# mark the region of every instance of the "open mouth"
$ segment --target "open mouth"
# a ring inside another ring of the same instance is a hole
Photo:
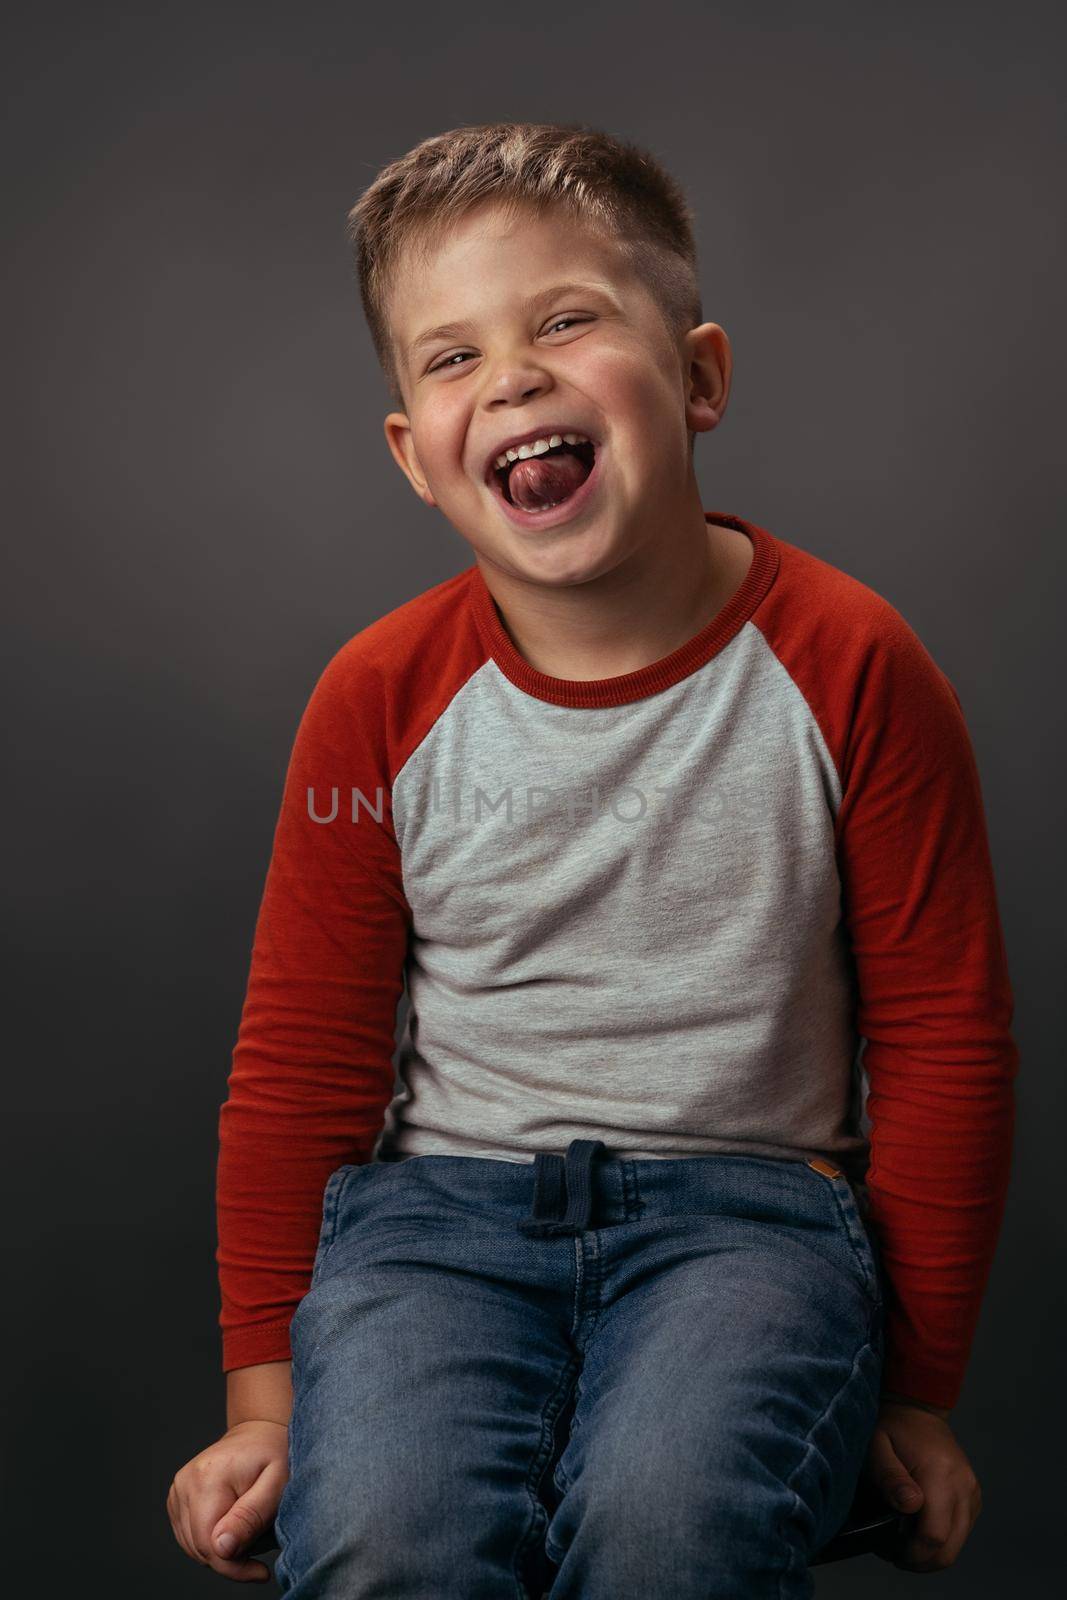
[[[505,467],[492,469],[489,481],[510,507],[529,515],[552,510],[567,503],[591,476],[595,461],[596,447],[590,440],[571,445],[565,441],[537,455],[510,462]]]

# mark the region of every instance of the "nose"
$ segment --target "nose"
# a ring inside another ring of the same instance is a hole
[[[488,379],[484,394],[484,405],[491,411],[526,402],[549,390],[552,385],[551,377],[542,366],[521,357],[514,357],[510,359],[503,359]]]

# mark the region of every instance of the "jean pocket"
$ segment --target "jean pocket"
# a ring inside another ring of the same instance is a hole
[[[344,1164],[329,1175],[323,1193],[319,1237],[312,1271],[311,1284],[314,1285],[335,1238],[341,1195],[350,1174],[357,1169],[350,1164]]]
[[[373,1160],[359,1163],[343,1165],[330,1175],[323,1192],[322,1213],[318,1243],[309,1287],[314,1287],[321,1278],[327,1260],[342,1231],[346,1214],[350,1214],[352,1207],[346,1205],[346,1199],[352,1191],[353,1184],[357,1183],[362,1187],[373,1174],[382,1170],[381,1164]]]
[[[856,1194],[844,1171],[827,1158],[819,1157],[807,1161],[805,1165],[820,1177],[829,1190],[834,1203],[834,1213],[860,1273],[868,1295],[876,1312],[881,1310],[883,1298],[882,1274],[876,1241],[862,1214]]]

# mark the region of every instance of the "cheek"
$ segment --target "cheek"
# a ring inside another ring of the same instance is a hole
[[[456,411],[450,412],[448,406],[441,406],[432,419],[424,417],[417,426],[417,452],[424,471],[431,480],[443,481],[463,470],[465,431],[465,424]]]
[[[676,401],[673,374],[657,362],[650,360],[649,352],[627,347],[602,354],[591,366],[583,385],[611,422],[613,414],[619,419],[630,418],[638,421],[642,430]]]

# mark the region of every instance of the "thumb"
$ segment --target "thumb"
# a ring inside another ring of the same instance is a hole
[[[223,1558],[232,1559],[238,1551],[262,1533],[273,1515],[273,1503],[269,1487],[261,1480],[233,1503],[211,1530],[211,1545]]]
[[[903,1512],[914,1513],[922,1506],[925,1496],[921,1487],[901,1461],[884,1429],[876,1428],[870,1447],[867,1464],[868,1474],[887,1502]]]

